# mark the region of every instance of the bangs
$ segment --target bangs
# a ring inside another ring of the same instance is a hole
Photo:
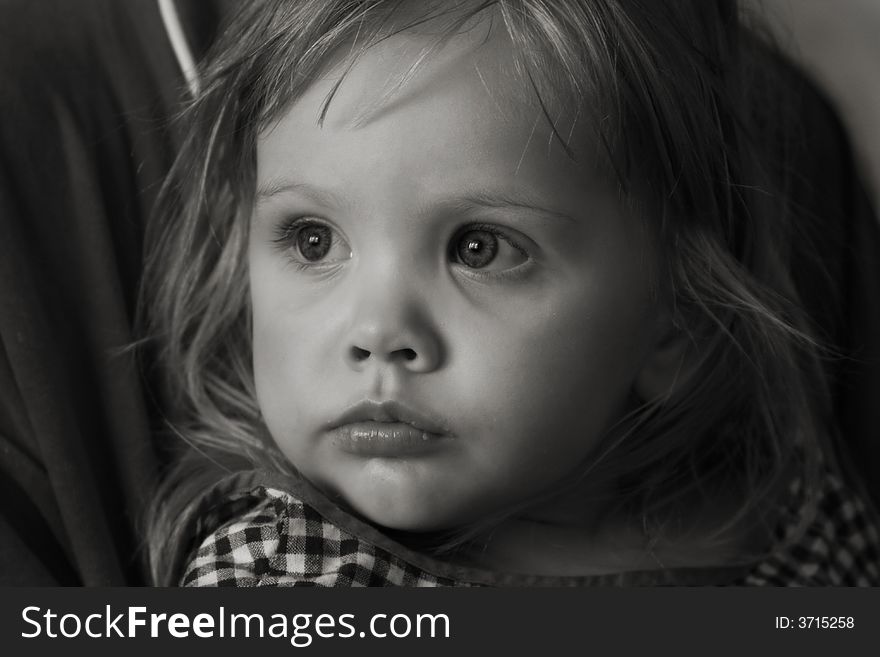
[[[213,92],[231,102],[232,133],[248,140],[233,152],[253,152],[256,134],[270,126],[314,81],[331,72],[340,74],[316,119],[320,124],[346,75],[369,49],[399,34],[414,34],[426,42],[404,73],[390,86],[381,102],[388,100],[414,77],[424,62],[458,35],[473,30],[484,31],[486,38],[500,30],[510,42],[515,78],[525,103],[538,108],[568,157],[575,159],[572,137],[575,123],[585,127],[598,149],[598,167],[620,190],[621,196],[649,208],[669,208],[690,215],[711,211],[716,194],[701,194],[708,181],[728,180],[722,156],[728,136],[719,106],[732,106],[738,92],[730,88],[738,20],[731,3],[563,2],[540,0],[505,0],[445,2],[416,2],[409,0],[302,2],[266,0],[244,5],[218,45],[212,68],[206,72],[208,98]],[[693,26],[704,26],[706,34],[698,38]],[[245,170],[253,163],[241,162]]]
[[[271,0],[244,6],[233,24],[245,27],[245,32],[226,33],[217,50],[223,54],[206,73],[209,97],[213,87],[220,96],[225,88],[241,90],[232,99],[236,124],[233,134],[253,136],[269,128],[317,80],[329,74],[339,76],[325,99],[317,123],[322,124],[333,99],[350,71],[370,49],[398,35],[411,34],[424,42],[403,73],[393,80],[375,105],[388,102],[416,77],[423,64],[458,36],[476,31],[485,42],[501,31],[510,44],[514,90],[524,106],[537,107],[552,131],[553,137],[571,159],[575,159],[572,139],[576,125],[585,127],[602,147],[600,166],[620,173],[618,164],[612,164],[611,153],[620,150],[625,132],[620,122],[617,74],[607,39],[599,28],[602,17],[585,15],[584,8],[558,2],[553,16],[542,2],[509,2],[504,0],[424,3],[405,0],[392,1],[303,3]],[[264,3],[275,5],[271,11],[265,11]]]

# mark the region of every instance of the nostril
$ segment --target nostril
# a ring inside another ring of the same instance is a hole
[[[417,357],[416,353],[413,349],[408,348],[395,351],[394,354],[406,361],[414,361]]]
[[[352,359],[356,362],[361,362],[369,358],[371,354],[370,351],[354,346],[351,349],[351,355]]]

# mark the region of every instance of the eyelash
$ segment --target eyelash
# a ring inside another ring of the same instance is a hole
[[[454,233],[447,247],[447,253],[452,263],[459,266],[471,278],[486,280],[494,279],[501,280],[512,280],[525,274],[533,260],[529,252],[506,230],[494,224],[478,223],[469,223],[458,228]],[[471,268],[452,259],[452,248],[463,235],[471,231],[481,231],[490,233],[516,250],[527,260],[523,263],[509,270],[491,271]],[[329,228],[332,232],[337,232],[332,226],[313,216],[298,216],[283,220],[275,227],[272,242],[281,254],[286,256],[288,263],[297,271],[312,270],[323,267],[321,262],[306,262],[292,256],[290,251],[296,248],[296,238],[298,231],[308,225],[315,224]]]
[[[470,231],[484,231],[492,234],[502,239],[511,246],[519,251],[524,255],[528,255],[527,251],[522,247],[509,235],[507,231],[495,224],[472,223],[464,225],[455,232],[453,239],[457,238],[463,234]]]

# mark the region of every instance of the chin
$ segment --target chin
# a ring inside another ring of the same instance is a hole
[[[425,514],[422,510],[398,509],[357,509],[373,523],[392,530],[417,533],[435,531],[445,529],[446,525],[438,520],[436,515]]]
[[[373,523],[391,530],[406,532],[419,533],[441,531],[455,526],[460,523],[448,510],[433,508],[420,504],[411,496],[401,503],[402,495],[398,495],[396,499],[387,503],[379,496],[372,499],[371,503],[363,504],[349,498],[349,504],[361,515]]]

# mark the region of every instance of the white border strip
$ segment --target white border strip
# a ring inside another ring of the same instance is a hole
[[[173,0],[158,0],[159,9],[168,37],[182,73],[190,91],[194,96],[198,94],[200,86],[194,59],[186,39],[175,4]]]

